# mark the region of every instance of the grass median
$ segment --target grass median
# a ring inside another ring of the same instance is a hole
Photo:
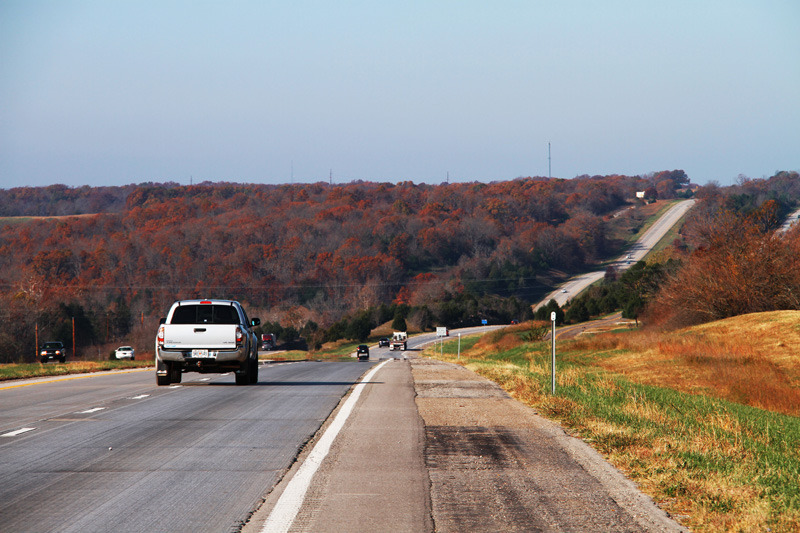
[[[63,363],[49,363],[45,364],[37,363],[9,364],[0,365],[0,381],[16,379],[22,379],[38,377],[46,377],[114,370],[120,370],[142,368],[153,366],[153,361],[141,360],[130,361],[126,360],[109,360],[107,361],[70,361]]]
[[[551,395],[551,355],[549,342],[531,342],[525,325],[462,341],[460,360],[454,343],[445,344],[443,359],[461,364],[501,385],[504,389],[548,418],[558,420],[568,431],[590,443],[676,519],[692,529],[711,531],[800,531],[800,485],[800,358],[796,355],[800,340],[800,312],[790,311],[745,316],[673,333],[614,332],[557,344],[557,391]],[[438,347],[425,355],[440,357]]]

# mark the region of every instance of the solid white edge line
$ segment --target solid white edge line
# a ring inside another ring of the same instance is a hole
[[[362,391],[377,371],[391,360],[387,360],[370,370],[354,388],[352,393],[327,429],[297,471],[294,477],[289,481],[262,528],[261,533],[287,532],[293,523],[302,505],[314,475],[329,451],[332,444],[351,413]]]

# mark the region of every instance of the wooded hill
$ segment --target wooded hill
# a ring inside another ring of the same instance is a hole
[[[139,336],[149,344],[158,319],[175,299],[201,297],[241,299],[251,315],[299,329],[311,321],[326,328],[346,315],[385,304],[430,305],[471,297],[513,298],[518,310],[546,295],[555,276],[581,271],[619,252],[623,243],[617,234],[619,217],[634,229],[640,222],[634,209],[614,218],[641,190],[664,199],[684,194],[688,179],[683,171],[667,171],[645,176],[583,176],[571,180],[531,178],[502,182],[445,184],[377,183],[271,185],[203,184],[183,187],[173,183],[73,189],[61,186],[0,190],[0,213],[18,216],[54,216],[58,218],[2,219],[0,229],[0,291],[6,304],[0,329],[0,362],[21,359],[21,354],[34,353],[36,325],[40,340],[71,340],[71,321],[75,318],[79,346],[99,345]],[[797,182],[796,172],[788,181],[790,187]]]

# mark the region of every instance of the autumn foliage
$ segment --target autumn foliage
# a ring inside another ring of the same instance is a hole
[[[755,312],[800,309],[800,225],[796,225],[788,232],[778,232],[783,208],[780,201],[769,199],[759,204],[752,202],[752,195],[746,201],[734,194],[709,198],[690,218],[683,229],[690,251],[684,259],[681,267],[674,272],[662,286],[648,311],[648,319],[654,323],[672,326],[692,325]]]
[[[610,220],[641,190],[652,186],[665,196],[675,195],[689,180],[681,170],[643,176],[581,176],[572,180],[528,178],[492,183],[425,184],[355,182],[348,184],[245,185],[213,182],[183,187],[173,183],[73,189],[62,186],[0,190],[0,215],[55,217],[0,220],[0,294],[5,304],[0,325],[0,361],[21,360],[34,354],[37,325],[40,340],[70,340],[72,319],[78,317],[77,346],[93,346],[136,337],[147,350],[159,318],[175,299],[201,297],[241,299],[251,314],[297,332],[312,323],[324,328],[383,304],[415,307],[420,328],[433,326],[432,319],[462,321],[486,311],[478,299],[490,296],[534,303],[550,291],[553,279],[590,268],[620,250],[620,241],[609,233]]]

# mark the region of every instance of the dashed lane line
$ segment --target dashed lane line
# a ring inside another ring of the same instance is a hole
[[[23,428],[10,432],[0,435],[0,437],[14,437],[27,432],[35,430],[37,428],[29,427],[25,427],[27,428]]]

